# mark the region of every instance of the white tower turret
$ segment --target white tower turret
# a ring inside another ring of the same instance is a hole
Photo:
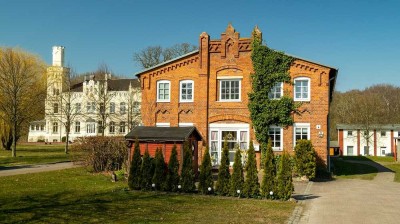
[[[52,56],[53,56],[52,66],[58,66],[63,67],[64,65],[64,47],[62,46],[53,46],[53,52]]]

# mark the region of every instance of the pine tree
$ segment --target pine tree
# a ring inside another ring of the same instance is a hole
[[[208,146],[207,146],[203,156],[202,162],[200,167],[199,182],[199,190],[201,193],[206,194],[211,193],[214,189],[214,184],[212,174],[212,170],[211,159]],[[211,192],[207,189],[210,187],[211,188]]]
[[[152,160],[150,157],[148,150],[146,148],[146,150],[143,156],[142,164],[141,169],[141,173],[140,186],[142,190],[150,190],[151,188],[153,173]]]
[[[243,190],[244,178],[243,171],[242,158],[241,154],[241,150],[238,148],[235,153],[233,168],[233,172],[230,181],[230,195],[233,196],[238,196]],[[240,191],[238,194],[238,190],[240,190]]]
[[[165,168],[166,168],[163,154],[161,149],[159,148],[157,148],[154,161],[154,174],[152,179],[152,183],[155,184],[155,189],[158,190],[164,190],[165,182]]]
[[[277,179],[277,197],[283,200],[288,200],[291,196],[293,190],[292,175],[292,170],[290,161],[290,157],[287,152],[284,151],[284,152],[279,162],[279,165]]]
[[[130,168],[130,170],[128,180],[128,184],[130,189],[139,190],[140,188],[140,184],[141,168],[142,160],[140,154],[140,150],[139,141],[136,139],[135,141],[133,157],[131,161]]]
[[[262,184],[261,188],[262,196],[267,198],[271,198],[271,196],[269,192],[273,192],[274,195],[275,191],[275,186],[276,170],[276,166],[274,162],[274,156],[272,148],[271,140],[269,140],[266,149],[266,155],[264,163],[264,173],[262,181]]]
[[[247,197],[257,197],[259,193],[260,188],[258,178],[258,174],[256,164],[256,158],[255,153],[254,146],[252,141],[250,141],[250,146],[248,152],[248,158],[247,163],[245,168],[246,172],[246,177],[243,190],[243,194]]]
[[[230,162],[229,157],[229,152],[228,145],[226,137],[224,140],[224,144],[219,168],[218,179],[216,185],[216,191],[221,195],[229,195],[229,189],[230,177],[229,166]]]
[[[179,183],[179,162],[177,156],[177,152],[176,148],[177,148],[175,144],[174,143],[170,157],[169,161],[168,166],[167,174],[165,184],[165,190],[168,191],[177,191],[178,189],[177,187]]]
[[[184,151],[182,168],[181,179],[181,190],[184,192],[193,192],[195,189],[195,182],[194,178],[195,178],[193,169],[192,150],[191,150],[188,142],[184,142]]]
[[[295,158],[297,170],[301,176],[305,176],[309,178],[310,179],[314,178],[316,174],[316,154],[313,146],[310,140],[298,140],[295,147],[295,153],[296,157]]]

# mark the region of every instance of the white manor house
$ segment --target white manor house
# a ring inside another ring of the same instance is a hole
[[[69,128],[69,141],[74,141],[77,137],[92,136],[124,136],[135,126],[141,124],[140,109],[141,94],[139,81],[136,79],[113,79],[110,74],[105,74],[100,77],[96,76],[85,77],[83,81],[75,84],[71,84],[70,68],[64,67],[64,47],[53,46],[53,59],[52,66],[47,67],[47,93],[45,103],[45,115],[44,120],[30,122],[28,138],[28,142],[57,142],[66,141],[67,126]]]

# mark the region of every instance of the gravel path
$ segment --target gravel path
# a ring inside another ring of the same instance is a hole
[[[32,173],[44,172],[49,171],[66,169],[70,168],[79,167],[79,165],[72,164],[74,163],[72,162],[62,162],[60,163],[47,164],[33,165],[27,165],[8,167],[0,167],[0,176],[7,176]]]

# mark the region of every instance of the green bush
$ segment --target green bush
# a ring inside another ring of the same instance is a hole
[[[243,194],[244,196],[249,197],[258,197],[260,188],[258,180],[258,173],[256,163],[256,157],[253,143],[254,142],[250,141],[250,146],[248,152],[248,158],[247,163],[245,169],[246,173],[246,177],[244,185]]]
[[[128,180],[128,184],[130,189],[138,190],[140,189],[140,185],[141,167],[142,161],[140,153],[140,150],[139,141],[136,139],[134,147],[134,151],[132,159],[130,164],[130,168]]]
[[[292,174],[292,170],[290,161],[290,157],[288,153],[284,151],[284,153],[283,154],[279,160],[278,172],[277,177],[277,191],[275,195],[280,199],[285,200],[291,199],[290,198],[293,191]]]
[[[62,142],[66,142],[66,136],[63,136],[61,139]]]
[[[169,160],[168,167],[165,184],[165,188],[163,188],[167,191],[176,191],[178,190],[179,180],[179,162],[177,156],[177,154],[176,145],[174,144]]]
[[[152,180],[152,184],[156,185],[154,186],[156,190],[164,190],[165,182],[165,171],[166,167],[163,154],[161,149],[159,148],[157,148],[154,160],[154,172]]]
[[[193,168],[192,151],[188,142],[184,142],[184,151],[182,168],[181,177],[181,190],[184,192],[193,192],[195,189],[195,177]]]
[[[297,172],[298,172],[300,176],[305,176],[311,179],[315,178],[316,172],[316,154],[312,144],[310,140],[298,140],[295,147],[295,157]]]
[[[141,171],[140,186],[142,190],[150,190],[151,188],[153,173],[153,163],[151,158],[147,149],[146,150],[143,156],[142,161]]]
[[[243,171],[242,159],[241,155],[241,151],[238,147],[235,153],[233,168],[233,172],[230,181],[230,195],[233,196],[240,196],[240,191],[239,193],[237,192],[238,190],[243,191],[244,178]]]
[[[228,144],[226,139],[225,137],[222,153],[219,169],[218,175],[218,179],[216,185],[216,191],[221,195],[229,195],[229,189],[230,177],[229,166],[230,162],[229,157],[229,153]]]
[[[202,162],[200,167],[199,182],[199,191],[204,194],[208,194],[213,192],[214,188],[214,184],[212,174],[212,168],[211,159],[208,146],[206,149],[203,156]],[[209,186],[211,189],[211,191],[208,190]]]
[[[261,190],[262,197],[269,198],[273,197],[273,195],[271,196],[269,192],[275,192],[275,188],[276,170],[276,165],[274,162],[274,156],[271,143],[271,140],[269,140],[266,149],[266,154],[264,162],[264,172],[262,181]]]

